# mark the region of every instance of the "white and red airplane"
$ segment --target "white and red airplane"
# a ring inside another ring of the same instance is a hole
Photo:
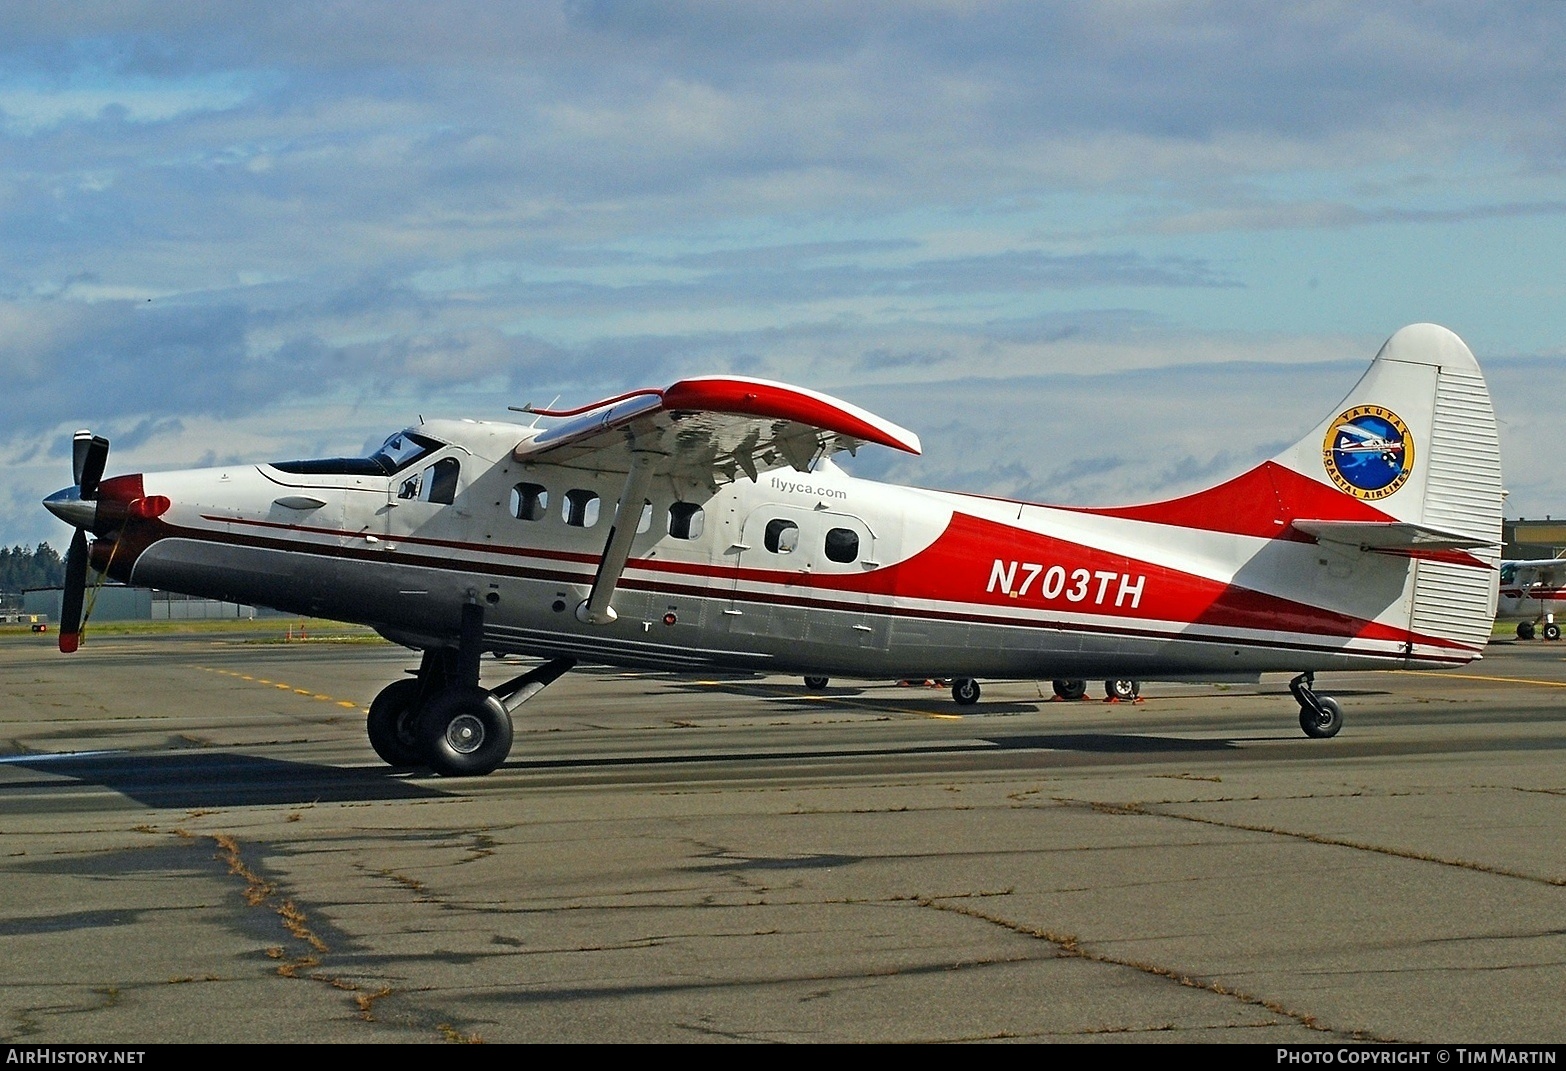
[[[1530,640],[1540,632],[1545,640],[1559,640],[1562,634],[1556,615],[1566,613],[1566,558],[1503,561],[1500,565],[1497,620],[1516,621],[1516,634],[1519,639]]]
[[[564,411],[532,410],[534,423],[432,420],[392,435],[374,455],[102,477],[109,444],[85,431],[75,438],[75,483],[44,503],[74,527],[59,646],[76,649],[88,568],[139,585],[363,624],[423,654],[415,676],[389,684],[369,707],[368,739],[384,761],[453,775],[489,773],[508,757],[515,709],[578,662],[671,670],[721,669],[799,674],[816,689],[830,677],[949,679],[958,704],[978,699],[978,679],[1255,680],[1262,671],[1290,671],[1305,734],[1332,737],[1343,722],[1337,702],[1312,690],[1316,671],[1459,666],[1480,657],[1495,620],[1502,495],[1496,426],[1486,385],[1470,349],[1446,328],[1420,323],[1395,333],[1342,404],[1292,448],[1219,486],[1167,502],[1112,508],[1058,507],[875,483],[845,474],[829,455],[871,444],[918,454],[916,435],[853,405],[807,389],[735,376],[698,377]],[[539,658],[542,664],[491,690],[478,684],[483,653]]]

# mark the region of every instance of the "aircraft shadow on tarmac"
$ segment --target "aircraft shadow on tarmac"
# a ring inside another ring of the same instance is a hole
[[[411,771],[377,767],[335,767],[228,753],[186,753],[159,755],[119,753],[13,759],[6,764],[102,787],[149,807],[185,809],[441,798],[463,793],[468,779],[439,780],[449,790],[406,775]],[[1140,754],[1229,751],[1237,746],[1232,742],[1129,734],[1069,733],[968,738],[962,741],[886,748],[809,749],[699,753],[509,761],[504,768],[535,771],[616,767],[629,768],[689,764],[852,759],[899,756],[1030,751],[1069,751],[1100,754]]]
[[[452,794],[398,775],[387,767],[342,768],[228,753],[181,753],[175,754],[125,753],[14,759],[7,763],[42,773],[67,777],[80,783],[98,785],[149,807],[194,809],[214,807],[402,800],[445,797]]]

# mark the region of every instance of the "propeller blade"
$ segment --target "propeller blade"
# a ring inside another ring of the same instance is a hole
[[[79,646],[81,619],[85,594],[88,549],[86,535],[83,529],[76,528],[65,560],[65,576],[59,632],[59,650],[64,653],[74,652]]]
[[[108,440],[87,430],[80,430],[73,437],[73,474],[80,489],[80,498],[85,501],[94,499],[105,468],[109,446]]]

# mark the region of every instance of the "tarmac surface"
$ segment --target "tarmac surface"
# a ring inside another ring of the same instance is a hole
[[[0,1041],[21,1045],[210,1042],[1139,1042],[1541,1044],[1566,1043],[1566,644],[1495,642],[1484,659],[1459,672],[1322,674],[1316,685],[1343,705],[1346,727],[1331,741],[1304,738],[1283,674],[1253,686],[1144,685],[1141,703],[1048,701],[1049,684],[986,682],[978,705],[958,708],[943,688],[843,681],[816,695],[790,677],[716,679],[576,670],[519,710],[511,759],[488,778],[450,779],[381,765],[364,739],[364,707],[417,660],[381,643],[277,642],[276,628],[253,635],[93,636],[75,656],[57,654],[53,635],[0,634]],[[486,684],[527,668],[485,660]]]

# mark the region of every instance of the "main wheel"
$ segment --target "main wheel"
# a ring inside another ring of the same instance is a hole
[[[445,776],[478,776],[488,774],[504,762],[510,751],[513,735],[512,722],[502,703],[493,693],[476,686],[457,686],[444,689],[427,703],[419,717],[417,731],[427,763],[436,773]]]
[[[1545,625],[1543,629],[1543,639],[1550,641],[1555,641],[1560,639],[1561,635],[1561,630],[1559,625],[1553,622]]]
[[[1123,679],[1105,681],[1105,694],[1108,699],[1123,701],[1133,701],[1139,694],[1141,685],[1138,681]]]
[[[420,682],[412,678],[395,681],[384,688],[371,703],[368,713],[366,727],[369,742],[379,757],[391,766],[402,767],[422,765],[425,760],[416,731],[419,712]]]
[[[1086,680],[1067,680],[1057,679],[1052,682],[1052,688],[1056,697],[1067,700],[1076,700],[1081,699],[1086,695],[1087,685]]]
[[[1516,634],[1519,639],[1524,640],[1533,640],[1535,633],[1535,628],[1532,622],[1523,621],[1516,626]]]
[[[977,702],[982,692],[977,681],[971,678],[958,678],[953,682],[951,691],[954,701],[960,705],[971,705]]]
[[[1316,696],[1323,710],[1320,714],[1308,707],[1302,705],[1300,713],[1300,726],[1306,735],[1313,738],[1329,738],[1335,736],[1342,727],[1343,718],[1339,704],[1331,697]]]
[[[809,690],[814,691],[824,691],[828,686],[829,682],[829,678],[825,676],[805,676],[803,679],[805,687]]]

